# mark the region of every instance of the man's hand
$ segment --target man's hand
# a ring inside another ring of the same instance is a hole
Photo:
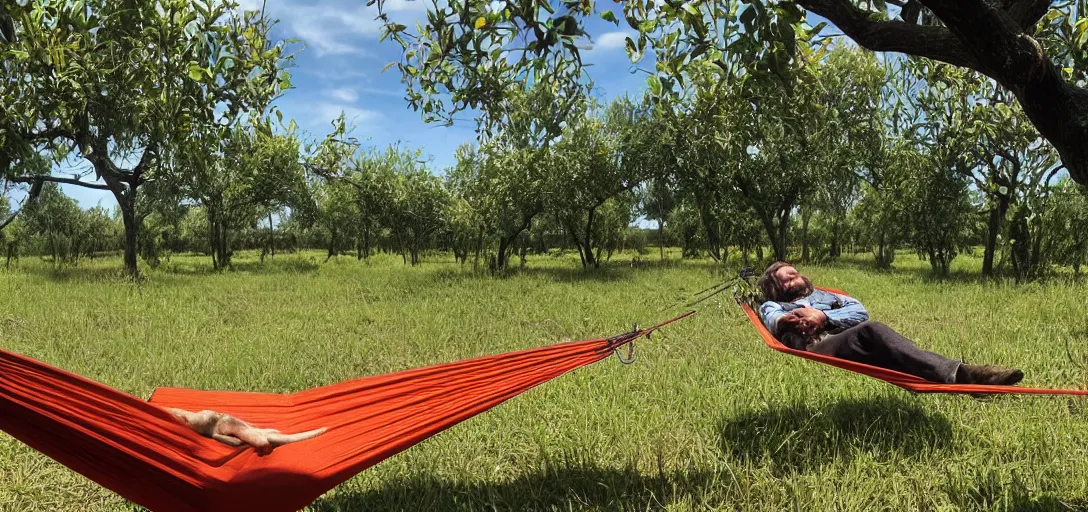
[[[799,318],[799,324],[801,332],[807,336],[821,331],[826,327],[828,319],[825,313],[817,309],[809,307],[805,307],[792,311],[791,314]]]

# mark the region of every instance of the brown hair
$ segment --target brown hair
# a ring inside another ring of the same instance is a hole
[[[791,297],[783,288],[776,274],[781,268],[792,265],[786,262],[779,261],[770,265],[764,272],[758,280],[757,284],[763,295],[763,300],[768,301],[785,302],[811,294],[814,290],[813,284],[809,278],[802,276],[807,288],[801,293]]]

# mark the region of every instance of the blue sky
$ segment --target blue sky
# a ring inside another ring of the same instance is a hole
[[[458,145],[475,139],[475,126],[471,114],[459,115],[460,121],[452,127],[424,123],[419,113],[411,110],[404,99],[405,88],[395,67],[383,73],[382,68],[400,57],[400,46],[391,40],[380,43],[380,23],[374,19],[378,12],[360,0],[267,0],[266,9],[270,16],[280,20],[274,32],[274,37],[300,39],[305,43],[291,69],[293,88],[275,102],[286,118],[292,118],[313,138],[322,137],[331,130],[331,121],[343,111],[356,123],[355,135],[365,144],[382,147],[399,141],[403,146],[419,148],[432,157],[432,171],[440,172],[454,163],[454,152]],[[596,18],[590,21],[587,28],[595,43],[592,50],[583,53],[583,60],[591,65],[589,72],[601,97],[608,99],[628,93],[639,96],[645,87],[645,73],[629,73],[631,66],[624,49],[624,37],[631,32]],[[425,20],[430,0],[388,0],[386,5],[391,18],[414,29],[416,21]],[[111,193],[65,185],[64,192],[77,200],[84,209],[99,204],[111,208],[116,204]],[[261,0],[239,0],[245,9],[260,9]]]

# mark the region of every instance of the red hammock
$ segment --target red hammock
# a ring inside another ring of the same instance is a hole
[[[353,380],[289,395],[158,388],[148,402],[79,376],[14,353],[0,351],[0,428],[19,440],[133,502],[155,511],[291,511],[301,509],[349,477],[455,424],[487,410],[527,390],[570,371],[608,357],[617,348],[691,313],[686,314],[661,324],[610,338],[565,343]],[[231,447],[193,432],[159,407],[175,407],[194,411],[210,409],[230,414],[263,428],[275,428],[288,433],[326,427],[329,431],[314,439],[279,447],[270,455],[261,457],[248,447]]]
[[[1088,390],[1070,390],[1030,388],[1014,386],[965,384],[945,384],[932,382],[919,377],[896,371],[828,356],[790,348],[784,345],[771,334],[755,311],[745,303],[740,305],[767,346],[775,350],[872,377],[918,393],[1010,394],[1088,395]],[[831,288],[817,287],[825,291],[845,295],[845,292]]]

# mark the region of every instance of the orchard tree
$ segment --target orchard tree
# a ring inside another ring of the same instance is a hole
[[[295,124],[291,122],[282,133],[275,133],[269,119],[251,119],[249,123],[240,123],[227,127],[210,127],[209,132],[195,135],[188,139],[187,151],[178,154],[178,165],[185,166],[186,170],[180,177],[188,196],[198,201],[203,207],[209,223],[213,266],[216,270],[231,266],[231,232],[249,227],[271,212],[285,207],[306,208],[310,199],[307,191]]]
[[[1072,267],[1076,276],[1079,276],[1088,256],[1088,230],[1083,229],[1088,223],[1088,194],[1083,187],[1068,179],[1064,179],[1055,188],[1049,199],[1050,206],[1045,213],[1046,221],[1049,226],[1049,236],[1045,242],[1049,246],[1048,251],[1052,256],[1052,260],[1056,263]]]
[[[609,105],[602,118],[586,116],[570,121],[561,141],[551,148],[553,161],[549,182],[549,200],[552,211],[571,238],[579,252],[583,268],[600,267],[599,256],[604,234],[614,235],[617,226],[596,226],[602,216],[599,210],[612,200],[611,218],[624,218],[620,231],[626,229],[631,206],[629,196],[632,189],[658,172],[651,153],[658,148],[650,144],[646,110],[640,109],[628,100],[622,99]],[[622,200],[616,198],[626,194]]]
[[[75,200],[65,195],[55,183],[45,183],[38,198],[30,204],[25,220],[27,233],[42,240],[45,250],[51,257],[54,266],[74,262],[79,257],[74,245],[83,227],[82,212]]]
[[[385,226],[389,228],[405,261],[413,266],[419,264],[422,250],[426,247],[430,237],[444,226],[444,213],[449,206],[450,196],[440,178],[430,173],[420,161],[421,151],[410,151],[392,147],[384,154],[380,164],[385,167],[390,185],[387,205],[382,215]]]
[[[36,179],[110,191],[119,205],[125,228],[125,272],[137,276],[138,191],[146,182],[171,179],[167,157],[197,128],[266,105],[271,98],[289,85],[286,73],[279,69],[285,56],[283,44],[273,44],[269,36],[273,23],[256,12],[237,13],[235,3],[212,0],[164,0],[135,4],[121,0],[91,0],[77,3],[31,0],[7,6],[10,35],[0,47],[0,58],[6,70],[0,101],[6,108],[0,123],[0,142],[6,149],[0,168],[7,175],[13,162],[45,149],[59,162],[68,159],[86,162],[90,169],[72,178],[50,175],[46,177],[12,176],[13,181],[32,182]],[[96,182],[79,179],[93,173]]]
[[[349,184],[339,180],[317,181],[311,191],[316,207],[314,218],[316,225],[320,227],[326,236],[327,250],[326,262],[338,254],[352,237],[352,227],[358,215],[355,205],[354,190]]]
[[[971,241],[971,227],[976,207],[970,201],[967,179],[949,163],[949,156],[939,149],[929,148],[919,153],[909,153],[904,163],[914,170],[906,184],[902,210],[906,221],[910,227],[910,239],[918,254],[927,258],[934,272],[943,276],[948,276],[951,263],[955,258]]]
[[[670,215],[676,204],[675,192],[669,182],[667,177],[658,177],[658,178],[647,181],[643,191],[640,195],[642,213],[649,219],[657,222],[658,230],[659,251],[661,260],[665,260],[665,233],[666,225],[672,221]]]
[[[828,129],[822,132],[821,144],[829,154],[822,175],[817,181],[818,192],[813,202],[825,214],[831,226],[829,256],[838,257],[841,253],[842,223],[859,197],[861,180],[870,170],[880,165],[884,140],[882,136],[884,112],[881,107],[882,89],[887,80],[885,71],[872,54],[851,47],[841,46],[828,53],[826,62],[820,69],[820,101],[826,105]]]
[[[727,80],[737,62],[754,75],[780,76],[797,54],[792,50],[798,39],[810,37],[814,31],[802,23],[806,11],[830,20],[846,35],[868,50],[917,56],[977,71],[991,78],[1013,94],[1039,132],[1054,145],[1075,182],[1088,184],[1088,91],[1086,87],[1088,26],[1080,2],[1039,0],[899,0],[856,3],[852,0],[801,0],[772,3],[759,0],[744,2],[623,2],[621,16],[610,10],[597,10],[595,1],[521,1],[445,3],[432,0],[426,23],[418,25],[418,34],[384,16],[384,37],[397,41],[406,52],[397,64],[407,85],[409,102],[429,120],[450,120],[454,112],[475,108],[481,112],[481,124],[488,126],[496,121],[494,106],[514,83],[544,83],[564,91],[564,99],[584,94],[587,89],[580,47],[592,41],[585,28],[587,18],[597,15],[618,25],[622,20],[639,34],[627,40],[628,55],[635,63],[652,52],[655,70],[647,79],[652,94],[667,93],[677,84],[682,87],[688,71],[704,64],[719,67]],[[387,0],[369,0],[381,10]]]

